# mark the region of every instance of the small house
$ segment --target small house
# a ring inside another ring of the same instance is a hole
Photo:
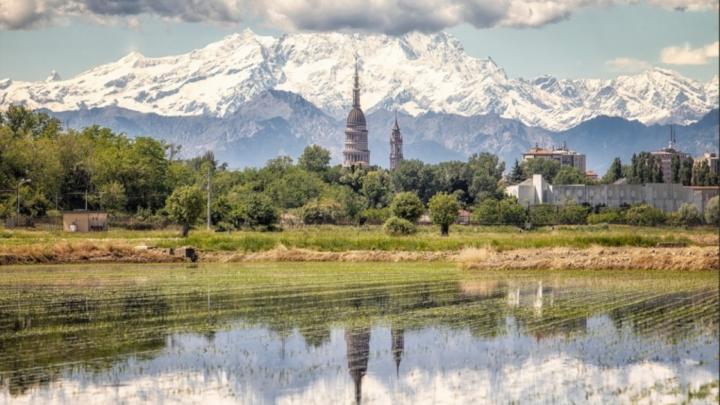
[[[63,212],[63,230],[67,232],[81,232],[102,231],[106,231],[108,228],[107,224],[108,216],[107,212],[89,211],[69,211]]]

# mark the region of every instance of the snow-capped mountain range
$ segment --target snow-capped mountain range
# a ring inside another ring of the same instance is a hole
[[[240,112],[245,104],[270,90],[281,90],[299,95],[333,118],[340,119],[349,108],[355,54],[359,55],[363,108],[369,112],[395,109],[415,117],[428,113],[450,114],[465,117],[492,115],[551,131],[565,131],[598,116],[619,117],[649,125],[670,123],[691,124],[718,107],[718,76],[707,83],[700,83],[669,70],[656,68],[633,76],[621,76],[611,80],[587,79],[560,79],[548,76],[525,80],[510,78],[490,59],[480,59],[468,55],[456,39],[445,33],[431,34],[411,33],[398,37],[375,34],[303,33],[275,37],[261,36],[247,30],[183,55],[152,58],[133,52],[115,62],[93,68],[72,78],[63,81],[55,71],[43,82],[25,82],[8,79],[0,80],[0,110],[14,103],[59,112],[104,107],[116,107],[137,112],[171,116],[224,118]]]

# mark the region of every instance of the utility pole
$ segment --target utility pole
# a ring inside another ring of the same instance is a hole
[[[208,165],[207,184],[207,230],[209,231],[211,228],[211,167],[212,166]]]

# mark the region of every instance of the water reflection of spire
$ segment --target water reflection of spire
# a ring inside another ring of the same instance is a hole
[[[533,307],[534,307],[534,311],[536,316],[541,316],[542,314],[543,300],[543,292],[542,281],[538,281],[538,285],[535,296]]]
[[[363,327],[350,330],[346,330],[345,335],[347,353],[348,369],[354,383],[356,404],[360,404],[362,396],[362,379],[365,375],[367,371],[369,351],[370,331],[370,327]]]
[[[393,355],[396,365],[396,376],[399,377],[399,369],[404,349],[404,329],[391,329],[392,349]]]

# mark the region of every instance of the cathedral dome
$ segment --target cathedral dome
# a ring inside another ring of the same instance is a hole
[[[354,107],[350,112],[347,118],[347,127],[357,127],[361,126],[366,127],[366,120],[363,112],[359,107]]]

